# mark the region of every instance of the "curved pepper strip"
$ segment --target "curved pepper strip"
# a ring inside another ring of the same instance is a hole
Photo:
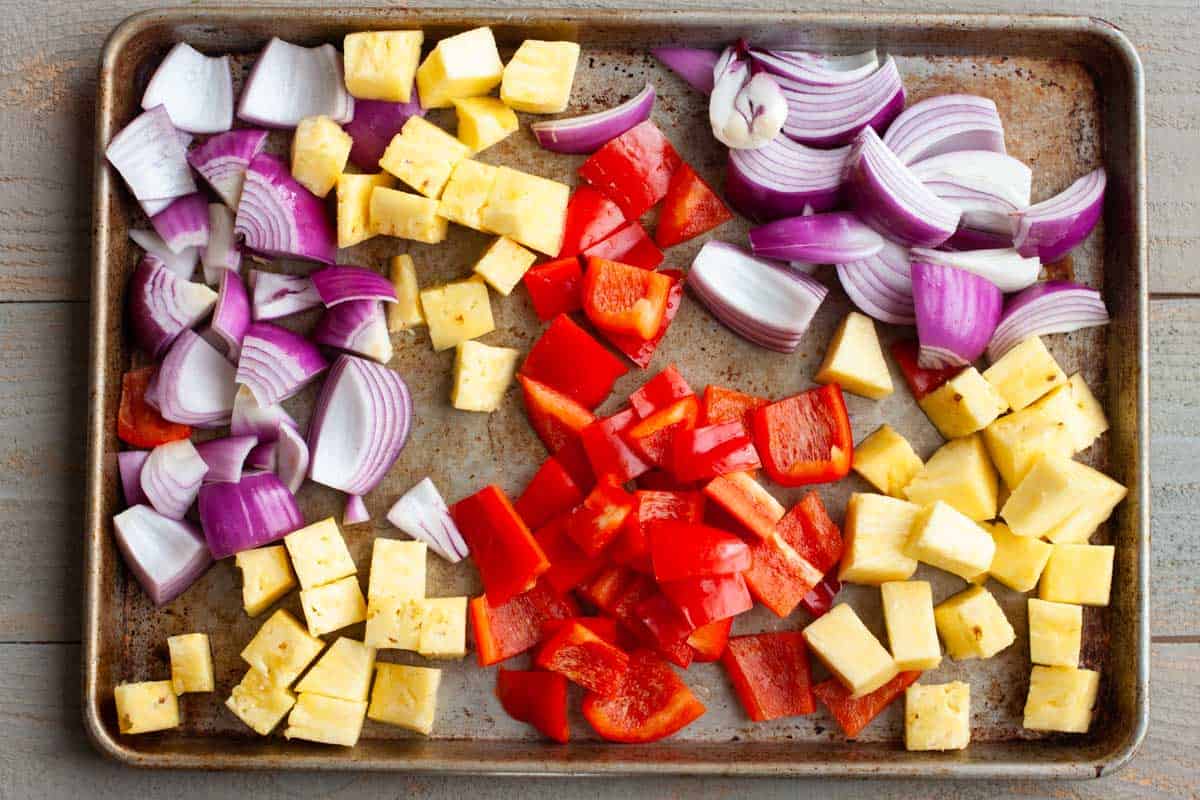
[[[629,666],[612,695],[607,697],[590,692],[583,700],[582,714],[599,736],[610,741],[630,743],[652,742],[674,734],[702,715],[707,710],[677,675],[659,656],[649,650],[638,650],[631,655]]]

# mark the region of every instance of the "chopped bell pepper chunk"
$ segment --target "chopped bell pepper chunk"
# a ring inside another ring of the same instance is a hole
[[[597,258],[616,261],[645,270],[653,270],[663,262],[665,256],[638,221],[634,220],[623,225],[606,238],[592,245],[583,251],[582,255],[588,258]]]
[[[813,686],[813,693],[828,709],[848,738],[853,739],[892,702],[920,677],[920,671],[907,671],[901,673],[879,688],[859,698],[852,697],[852,692],[834,677]]]
[[[550,568],[541,578],[556,591],[563,594],[589,581],[605,567],[603,561],[589,556],[579,548],[567,533],[569,514],[562,514],[534,532],[534,538],[542,548],[551,564]]]
[[[686,646],[686,640],[695,628],[684,613],[664,594],[656,593],[639,604],[635,610],[635,614],[649,632],[653,635],[655,647],[661,652],[671,650],[680,646]]]
[[[627,219],[635,220],[661,200],[667,193],[671,176],[682,162],[674,148],[652,121],[646,120],[606,143],[582,164],[578,171],[583,179],[611,198],[621,209]]]
[[[560,448],[554,452],[554,456],[561,464],[582,492],[590,492],[597,481],[579,436],[575,435]]]
[[[531,530],[536,530],[554,518],[573,508],[583,500],[584,494],[559,460],[552,456],[545,460],[514,504],[514,508]]]
[[[622,650],[605,640],[577,621],[568,621],[542,646],[535,657],[535,664],[540,668],[560,673],[573,682],[595,693],[602,695],[612,694],[620,684],[621,676],[629,666],[629,656]]]
[[[694,392],[674,364],[670,364],[628,396],[630,405],[642,419],[686,397],[694,396]]]
[[[541,321],[548,321],[561,314],[582,309],[582,294],[583,272],[578,258],[573,256],[545,263],[531,268],[525,274],[522,280],[528,291],[535,311]]]
[[[665,490],[638,490],[635,494],[635,508],[627,519],[620,535],[608,552],[610,560],[617,564],[627,565],[642,572],[653,573],[653,568],[650,557],[650,527],[662,521],[675,520],[683,522],[697,523],[702,520],[704,511],[704,497],[700,492]]]
[[[598,608],[618,620],[621,625],[640,642],[657,650],[672,662],[683,668],[688,668],[695,652],[683,642],[671,647],[665,647],[646,626],[636,611],[645,601],[661,593],[651,577],[620,566],[614,566],[604,570],[589,584],[580,590],[581,595]]]
[[[747,472],[738,472],[716,477],[704,487],[704,494],[718,506],[733,517],[742,528],[762,539],[768,539],[774,532],[777,524],[785,514],[785,509],[772,495]]]
[[[625,409],[609,417],[598,419],[580,432],[580,439],[594,473],[598,479],[608,479],[617,483],[624,483],[649,470],[652,466],[643,460],[627,443],[624,434],[639,421],[633,409]]]
[[[658,332],[664,315],[672,282],[668,276],[619,262],[588,256],[582,291],[584,312],[595,326],[605,332],[636,336],[642,340],[649,340]]]
[[[624,438],[634,451],[645,461],[665,470],[673,471],[675,439],[681,431],[693,429],[698,411],[697,399],[692,395],[681,399],[670,405],[644,418],[625,431]]]
[[[601,331],[606,340],[624,354],[634,363],[643,369],[648,366],[680,307],[683,295],[683,273],[676,270],[664,270],[657,274],[670,277],[673,283],[668,293],[667,303],[659,330],[651,339],[643,340],[634,335],[613,333]]]
[[[470,599],[469,612],[476,645],[477,660],[480,666],[490,666],[533,648],[549,634],[548,622],[577,616],[579,610],[570,599],[553,591],[545,581],[539,581],[533,588],[498,605],[492,603],[483,595]]]
[[[652,558],[655,577],[660,583],[708,575],[724,575],[744,572],[751,567],[751,551],[749,546],[737,536],[702,524],[672,521],[659,521],[651,527]]]
[[[567,717],[567,682],[564,676],[555,672],[509,670],[502,668],[497,671],[496,696],[504,709],[513,719],[530,724],[545,736],[559,743],[567,743],[569,739],[569,729]]]
[[[544,639],[554,635],[566,625],[572,623],[576,623],[583,626],[603,640],[619,648],[624,649],[625,638],[621,634],[617,621],[612,618],[604,616],[588,616],[557,620],[548,620],[543,626]]]
[[[170,442],[190,438],[192,431],[191,426],[167,421],[151,406],[145,402],[146,391],[156,371],[154,366],[127,371],[122,377],[122,388],[118,416],[117,435],[120,440],[134,447],[151,448]]]
[[[490,603],[500,605],[533,587],[538,577],[549,569],[550,563],[503,491],[495,485],[489,485],[475,494],[461,500],[449,509],[453,518],[469,548],[473,560],[478,570]]]
[[[595,558],[617,537],[625,520],[636,505],[634,496],[617,485],[602,481],[589,494],[582,504],[572,511],[567,521],[567,534],[584,553]]]
[[[735,472],[757,469],[761,466],[759,456],[749,435],[740,421],[735,421],[681,431],[675,438],[673,471],[678,478],[685,481],[704,480]]]
[[[753,411],[770,403],[767,399],[747,394],[734,390],[714,385],[710,385],[705,388],[701,410],[700,425],[710,425],[733,421],[742,421],[747,431],[751,430],[751,420]]]
[[[834,606],[836,598],[842,586],[841,581],[831,572],[802,599],[801,603],[812,617],[819,618],[829,611]]]
[[[732,616],[697,628],[687,637],[687,643],[695,653],[695,661],[703,663],[716,661],[721,657],[727,645],[733,621]]]
[[[615,381],[629,370],[612,354],[567,315],[561,313],[550,324],[533,346],[519,372],[522,376],[542,383],[569,397],[586,408],[593,409],[607,397]]]
[[[798,554],[777,530],[767,538],[753,543],[751,549],[753,564],[743,575],[753,597],[780,618],[788,617],[805,596],[822,580],[823,573]]]
[[[568,201],[562,248],[559,253],[559,258],[575,256],[591,246],[603,240],[624,224],[625,216],[619,206],[597,189],[585,184],[576,188]]]
[[[747,714],[754,721],[763,721],[785,717],[812,714],[815,708],[807,649],[801,631],[787,631],[735,637],[730,639],[722,659],[722,663]]]
[[[753,600],[740,573],[702,576],[663,582],[658,585],[663,593],[675,603],[696,628],[714,621],[735,616],[753,608]]]
[[[524,376],[517,375],[522,387],[524,403],[531,426],[551,453],[558,454],[572,442],[577,442],[581,431],[596,420],[592,412],[564,394],[542,383]]]
[[[656,654],[648,650],[639,650],[631,654],[629,664],[613,694],[607,697],[590,692],[583,701],[583,715],[599,736],[610,741],[637,743],[652,742],[674,734],[702,715],[706,709],[670,667]]]
[[[783,539],[803,558],[824,574],[829,573],[841,560],[844,544],[841,531],[829,516],[819,494],[814,490],[808,492],[779,522],[776,529]]]
[[[754,441],[768,475],[784,487],[836,481],[849,473],[853,454],[853,436],[841,389],[834,383],[810,390],[757,409],[753,417]]]
[[[671,177],[655,233],[655,243],[660,247],[669,247],[691,239],[717,227],[732,219],[733,215],[709,185],[686,163],[682,163]]]

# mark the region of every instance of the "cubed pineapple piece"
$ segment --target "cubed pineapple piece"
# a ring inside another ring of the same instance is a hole
[[[1033,663],[1052,666],[1079,667],[1082,636],[1082,607],[1078,605],[1046,601],[1035,598],[1028,598],[1028,613],[1030,658]]]
[[[431,244],[439,243],[445,239],[448,228],[448,221],[438,214],[439,204],[437,200],[393,189],[379,187],[372,191],[369,210],[372,232]]]
[[[908,555],[920,561],[952,573],[970,582],[975,576],[988,572],[995,550],[995,544],[991,536],[978,524],[943,501],[937,501],[923,509],[914,522],[905,550]]]
[[[368,601],[386,597],[405,598],[424,598],[426,579],[427,546],[424,542],[379,538],[374,539],[373,545],[368,592]]]
[[[423,656],[430,658],[462,658],[465,654],[465,642],[467,597],[449,597],[447,598],[428,598],[423,601],[424,608],[419,641],[417,651]]]
[[[358,641],[343,637],[335,641],[296,685],[295,691],[302,694],[311,693],[352,701],[367,701],[377,650]]]
[[[397,332],[407,330],[425,324],[425,318],[420,306],[419,287],[413,259],[407,253],[392,257],[390,264],[390,278],[397,297],[397,302],[386,304],[388,327],[389,332]]]
[[[1049,455],[1069,458],[1074,451],[1071,433],[1065,422],[1056,420],[1034,408],[1026,408],[1020,411],[1000,417],[983,430],[983,437],[992,460],[1001,477],[1009,488],[1016,487],[1036,462]]]
[[[385,596],[370,599],[369,604],[364,639],[365,644],[378,649],[399,649],[416,651],[419,646],[425,607],[423,598],[409,598]]]
[[[848,503],[844,522],[845,546],[838,577],[841,581],[875,585],[888,581],[900,581],[911,577],[917,567],[917,561],[904,552],[911,527],[921,509],[915,504],[882,495],[866,493],[853,493]]]
[[[354,141],[337,123],[325,116],[303,118],[296,128],[292,143],[291,171],[294,178],[317,197],[325,197],[336,184],[346,165]]]
[[[296,702],[295,695],[285,687],[275,685],[262,673],[253,668],[248,670],[239,684],[235,686],[225,704],[238,718],[257,733],[264,736],[269,735]]]
[[[290,613],[280,608],[267,620],[240,654],[242,659],[274,686],[289,687],[322,649],[325,643],[307,632]]]
[[[1086,543],[1101,524],[1109,518],[1117,505],[1125,498],[1127,491],[1124,486],[1085,464],[1073,461],[1069,463],[1075,489],[1085,499],[1080,506],[1045,534],[1045,538],[1056,544],[1071,543]]]
[[[942,500],[975,521],[991,520],[996,516],[998,496],[998,478],[981,438],[977,433],[968,437],[947,442],[929,458],[922,469],[903,490],[902,494],[909,500],[923,506]]]
[[[399,134],[393,137],[379,163],[384,170],[398,178],[424,196],[435,199],[439,197],[455,165],[469,154],[469,148],[464,144],[432,123],[419,116],[413,116],[406,121]]]
[[[370,223],[370,207],[371,195],[376,187],[391,188],[395,185],[395,179],[384,171],[377,174],[343,174],[337,179],[337,226],[338,248],[350,247],[375,236]]]
[[[1097,698],[1099,685],[1099,673],[1091,670],[1065,667],[1035,665],[1031,672],[1029,692],[1024,710],[1024,727],[1033,730],[1086,733],[1090,725],[1093,706]]]
[[[168,637],[167,641],[171,668],[171,683],[176,694],[191,692],[210,692],[214,690],[213,665],[209,637],[203,633],[192,633]]]
[[[501,236],[494,240],[474,267],[474,272],[482,277],[494,290],[507,297],[537,258],[535,254],[505,236]]]
[[[348,92],[356,98],[362,99],[406,103],[410,102],[412,89],[423,43],[423,33],[419,30],[404,31],[376,31],[352,33],[345,36],[343,44],[345,83]]]
[[[984,371],[983,376],[998,392],[1015,412],[1023,409],[1056,387],[1067,383],[1067,377],[1039,337],[1033,336],[1024,340],[1004,354],[1001,358]]]
[[[483,228],[494,233],[508,236],[524,245],[554,258],[561,249],[570,189],[566,184],[500,166],[482,215]]]
[[[846,391],[872,399],[881,399],[891,394],[894,390],[888,366],[885,360],[873,322],[870,318],[852,310],[842,321],[836,331],[814,380],[819,384],[838,383]]]
[[[918,404],[946,439],[953,439],[967,436],[986,427],[1008,408],[1007,403],[991,384],[973,367],[967,367],[946,383],[920,400]]]
[[[477,153],[501,141],[520,127],[516,113],[499,99],[491,97],[472,97],[453,100],[453,104],[456,110],[457,122],[457,137],[470,148],[473,153]]]
[[[840,682],[853,692],[853,697],[860,697],[873,691],[892,679],[899,671],[893,658],[868,629],[849,605],[841,603],[803,629],[803,637],[810,648]]]
[[[463,342],[457,345],[454,382],[451,393],[452,407],[462,410],[492,413],[498,409],[506,391],[512,382],[521,353],[517,349],[489,346],[472,340]]]
[[[235,566],[242,572],[243,584],[242,592],[244,609],[251,618],[257,616],[295,587],[297,583],[288,560],[285,545],[275,545],[251,550],[243,551],[235,555]]]
[[[981,523],[990,533],[995,543],[995,551],[989,571],[990,576],[1009,588],[1021,592],[1031,591],[1037,584],[1052,551],[1052,546],[1038,538],[1017,536],[1003,523]]]
[[[1044,600],[1090,606],[1105,606],[1109,605],[1115,547],[1108,545],[1068,544],[1055,544],[1042,574],[1039,586],[1039,597]]]
[[[482,221],[484,209],[499,171],[498,167],[470,159],[463,159],[456,164],[444,189],[439,204],[439,214],[451,221],[476,230],[484,230]]]
[[[888,425],[884,424],[854,448],[853,469],[880,491],[892,497],[902,497],[902,491],[920,471],[924,465],[907,440]]]
[[[882,605],[891,652],[898,669],[902,671],[935,669],[939,666],[942,657],[934,618],[931,585],[925,581],[894,581],[881,584]]]
[[[442,108],[451,106],[453,99],[485,95],[502,81],[504,70],[492,31],[487,27],[480,27],[440,40],[417,70],[416,77],[420,100],[423,108]]]
[[[913,684],[906,689],[905,702],[905,748],[910,751],[944,751],[966,749],[970,740],[970,685],[959,680],[945,684],[931,685]]]
[[[529,39],[523,42],[504,69],[500,97],[505,104],[519,111],[548,114],[562,112],[567,108],[580,50],[579,43],[564,41],[542,41]]]
[[[426,735],[431,733],[436,714],[437,696],[441,673],[439,669],[388,663],[379,663],[367,715],[372,720],[394,725]]]
[[[299,739],[321,743],[351,747],[357,743],[366,714],[367,702],[341,699],[312,693],[301,693],[288,718],[288,723],[283,735],[288,739]]]
[[[352,575],[342,579],[300,592],[300,600],[306,619],[309,631],[314,637],[338,630],[366,619],[366,603],[356,577]]]
[[[181,720],[177,698],[170,680],[120,684],[115,687],[114,693],[120,734],[137,734],[164,730],[179,727]]]
[[[1074,451],[1078,452],[1087,448],[1103,433],[1108,430],[1109,425],[1103,409],[1087,385],[1082,375],[1077,373],[1069,379],[1068,383],[1055,389],[1035,403],[1033,407],[1042,411],[1057,420],[1065,422],[1071,431]]]
[[[1076,462],[1060,456],[1047,456],[1036,463],[1012,492],[1001,510],[1000,515],[1016,535],[1042,537],[1080,507],[1086,498],[1082,497],[1075,486],[1078,481],[1072,479],[1077,473],[1073,466]]]
[[[934,609],[936,626],[951,656],[956,660],[988,658],[1010,646],[1015,640],[1015,632],[994,596],[981,586],[973,586],[943,602]]]
[[[302,589],[311,589],[357,573],[356,567],[336,522],[330,517],[288,534],[284,540]]]
[[[486,285],[479,277],[427,289],[420,291],[421,305],[429,330],[432,345],[436,352],[454,347],[460,343],[483,335],[492,331],[495,327]]]

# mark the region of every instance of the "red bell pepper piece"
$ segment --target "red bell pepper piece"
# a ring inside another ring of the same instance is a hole
[[[583,272],[578,257],[571,256],[532,267],[525,274],[522,280],[528,291],[535,311],[541,321],[548,321],[560,314],[582,309],[582,292]]]
[[[608,554],[613,563],[628,565],[642,572],[653,573],[653,568],[650,559],[650,527],[660,522],[670,520],[693,523],[701,522],[704,511],[704,495],[694,491],[640,490],[635,493],[636,507],[627,519],[621,533]]]
[[[616,620],[609,617],[599,616],[583,616],[565,619],[548,620],[543,626],[544,639],[556,635],[566,624],[575,623],[581,625],[603,640],[618,648],[625,649],[625,639],[621,634]]]
[[[638,420],[635,412],[631,409],[624,409],[611,416],[597,420],[580,432],[580,439],[594,473],[598,479],[608,479],[618,483],[624,483],[649,470],[651,465],[645,462],[626,442],[624,435]]]
[[[533,588],[501,604],[493,604],[483,595],[470,599],[469,610],[476,647],[477,660],[480,666],[489,666],[531,649],[550,633],[547,625],[550,621],[570,618],[578,615],[578,608],[570,599],[554,592],[545,581],[539,581]]]
[[[534,344],[520,370],[520,375],[542,383],[569,397],[587,409],[594,409],[608,396],[614,382],[628,371],[618,358],[612,354],[567,315],[559,314]]]
[[[785,513],[784,507],[747,472],[738,472],[719,476],[708,483],[704,488],[704,494],[732,516],[746,530],[762,539],[768,539],[775,530],[776,525]]]
[[[589,584],[580,590],[581,595],[599,609],[615,618],[623,627],[639,641],[660,651],[663,656],[683,668],[688,667],[695,653],[683,641],[672,647],[664,647],[638,616],[637,610],[646,601],[660,593],[652,578],[621,566],[614,566],[603,571]]]
[[[569,441],[556,451],[554,455],[582,492],[589,492],[595,485],[596,479],[589,460],[578,435],[574,435]]]
[[[766,539],[754,542],[750,547],[754,564],[743,575],[753,597],[780,618],[786,618],[812,589],[822,580],[823,573],[799,555],[794,550],[777,531]]]
[[[589,494],[582,504],[572,511],[567,521],[567,534],[585,554],[595,559],[618,535],[625,520],[636,505],[634,496],[619,486],[602,481]]]
[[[919,343],[915,340],[895,340],[890,347],[891,354],[896,361],[914,398],[919,401],[952,378],[961,371],[963,367],[950,367],[939,369],[926,369],[918,366]]]
[[[681,482],[672,474],[664,470],[654,469],[636,478],[637,489],[649,491],[693,491],[702,488],[694,482]]]
[[[145,402],[145,393],[156,371],[154,366],[127,371],[122,377],[122,386],[117,425],[117,434],[119,439],[132,446],[140,448],[152,448],[165,443],[189,438],[193,430],[190,426],[167,421],[152,407]]]
[[[777,531],[794,550],[823,574],[829,573],[839,562],[843,553],[844,543],[841,531],[829,516],[817,491],[811,490],[778,522]]]
[[[581,185],[575,189],[568,202],[562,246],[559,253],[559,258],[575,256],[609,236],[625,222],[625,216],[617,205],[600,191],[588,185]]]
[[[686,397],[695,396],[693,391],[674,364],[670,364],[629,395],[629,404],[642,419]]]
[[[735,421],[681,431],[675,438],[675,445],[673,471],[679,479],[687,481],[705,480],[734,472],[756,469],[760,466],[759,456],[749,435],[741,422]]]
[[[655,233],[655,242],[660,247],[669,247],[691,239],[717,227],[732,219],[733,215],[709,185],[701,179],[690,165],[683,162],[671,177]]]
[[[556,591],[563,594],[589,581],[604,568],[603,561],[590,557],[579,548],[567,534],[568,514],[556,518],[534,532],[534,537],[552,565],[541,578]]]
[[[461,500],[449,509],[453,518],[469,548],[473,560],[480,574],[489,602],[497,606],[533,587],[538,577],[549,569],[550,563],[503,491],[495,485],[489,485],[475,494]]]
[[[551,456],[545,460],[514,504],[514,508],[531,530],[536,530],[554,518],[573,508],[583,500],[584,494],[567,471],[555,457]]]
[[[570,680],[593,692],[603,695],[611,695],[620,683],[621,676],[629,666],[629,655],[575,621],[570,621],[563,624],[557,632],[540,648],[534,660],[538,667],[562,674]]]
[[[668,293],[667,304],[659,331],[650,340],[642,340],[633,335],[601,332],[610,343],[624,354],[634,363],[643,369],[647,367],[680,307],[683,295],[683,273],[676,270],[663,270],[657,274],[670,277],[674,281]]]
[[[709,384],[704,391],[700,425],[710,425],[733,421],[742,421],[748,431],[752,428],[752,411],[769,403],[768,399]]]
[[[842,585],[839,579],[832,572],[819,583],[803,598],[801,602],[810,615],[817,618],[828,612],[833,606],[837,595],[840,591]]]
[[[519,671],[500,668],[497,673],[496,695],[506,713],[514,719],[531,725],[544,735],[557,742],[565,744],[569,739],[569,730],[567,716],[567,682],[565,677],[557,673],[540,671]]]
[[[598,329],[611,333],[633,335],[645,340],[652,338],[660,328],[672,282],[668,276],[618,262],[588,256],[583,286],[583,305],[585,314]]]
[[[723,575],[711,575],[664,582],[659,584],[661,590],[686,616],[696,628],[714,621],[735,616],[753,608],[753,600],[740,573]]]
[[[807,649],[800,631],[788,631],[735,637],[730,640],[721,661],[748,716],[755,722],[785,717],[812,714],[815,708]]]
[[[724,619],[715,621],[694,630],[687,638],[687,644],[695,651],[695,661],[704,663],[718,660],[726,648],[733,621],[732,616]]]
[[[610,566],[604,568],[594,579],[579,589],[578,595],[601,611],[615,617],[615,611],[621,598],[636,581],[642,580],[642,576],[624,566]]]
[[[625,224],[603,240],[592,245],[581,253],[585,257],[606,259],[623,263],[645,270],[653,270],[663,262],[665,256],[638,221],[634,220]]]
[[[754,441],[768,475],[784,487],[836,481],[849,473],[853,454],[853,435],[840,386],[835,383],[806,391],[756,410],[753,419]]]
[[[697,523],[662,521],[651,526],[652,557],[655,577],[660,583],[708,575],[723,575],[743,572],[751,567],[751,550],[745,542],[732,534]]]
[[[638,605],[635,611],[637,617],[652,635],[656,649],[668,652],[682,645],[686,647],[686,640],[695,629],[684,613],[664,594],[656,593]]]
[[[675,440],[680,432],[693,429],[698,411],[698,403],[694,395],[685,397],[637,422],[626,431],[624,437],[626,441],[641,459],[665,470],[673,470]]]
[[[620,207],[627,219],[635,220],[661,200],[667,193],[671,176],[682,163],[674,148],[652,121],[646,120],[606,143],[582,164],[578,172],[584,180],[604,193]]]
[[[606,740],[630,743],[652,742],[674,734],[702,715],[706,710],[671,668],[656,654],[647,650],[639,650],[631,654],[629,665],[614,693],[607,697],[593,693],[585,696],[582,708],[584,717],[598,734]]]
[[[892,702],[920,677],[920,671],[902,672],[878,689],[859,698],[852,698],[852,692],[837,680],[832,678],[817,684],[813,688],[813,693],[828,709],[848,738],[853,739]]]
[[[540,382],[519,374],[517,378],[521,384],[526,412],[532,427],[550,452],[555,455],[572,442],[578,440],[580,432],[596,419],[593,413],[568,396]]]

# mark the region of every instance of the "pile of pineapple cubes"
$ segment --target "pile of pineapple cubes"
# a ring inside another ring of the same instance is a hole
[[[1039,591],[1027,601],[1032,670],[1024,717],[1025,728],[1044,731],[1087,732],[1098,690],[1099,673],[1079,667],[1084,606],[1108,605],[1115,548],[1087,543],[1127,493],[1125,487],[1072,457],[1089,447],[1109,427],[1103,411],[1080,374],[1068,378],[1039,337],[1021,342],[982,373],[969,366],[918,404],[948,441],[924,463],[902,436],[885,424],[856,447],[853,468],[881,493],[854,493],[848,504],[844,523],[845,549],[838,577],[841,581],[880,586],[890,653],[847,605],[839,605],[803,631],[810,648],[857,697],[872,692],[903,671],[936,669],[941,661],[941,640],[954,660],[987,659],[1013,644],[1017,636],[996,598],[984,585],[989,577],[1016,592]],[[970,685],[955,681],[941,685],[914,684],[906,692],[906,747],[915,750],[963,749],[969,742]],[[851,312],[838,329],[816,379],[821,383],[838,382],[845,390],[877,400],[891,393],[893,384],[871,319]],[[929,582],[911,579],[920,562],[958,576],[969,586],[935,606]]]
[[[177,697],[185,693],[201,693],[214,691],[213,664],[208,636],[202,632],[170,636],[167,641],[170,664],[171,678],[167,680],[119,684],[114,691],[119,731],[123,734],[135,734],[159,731],[178,727],[181,723],[181,716]]]

